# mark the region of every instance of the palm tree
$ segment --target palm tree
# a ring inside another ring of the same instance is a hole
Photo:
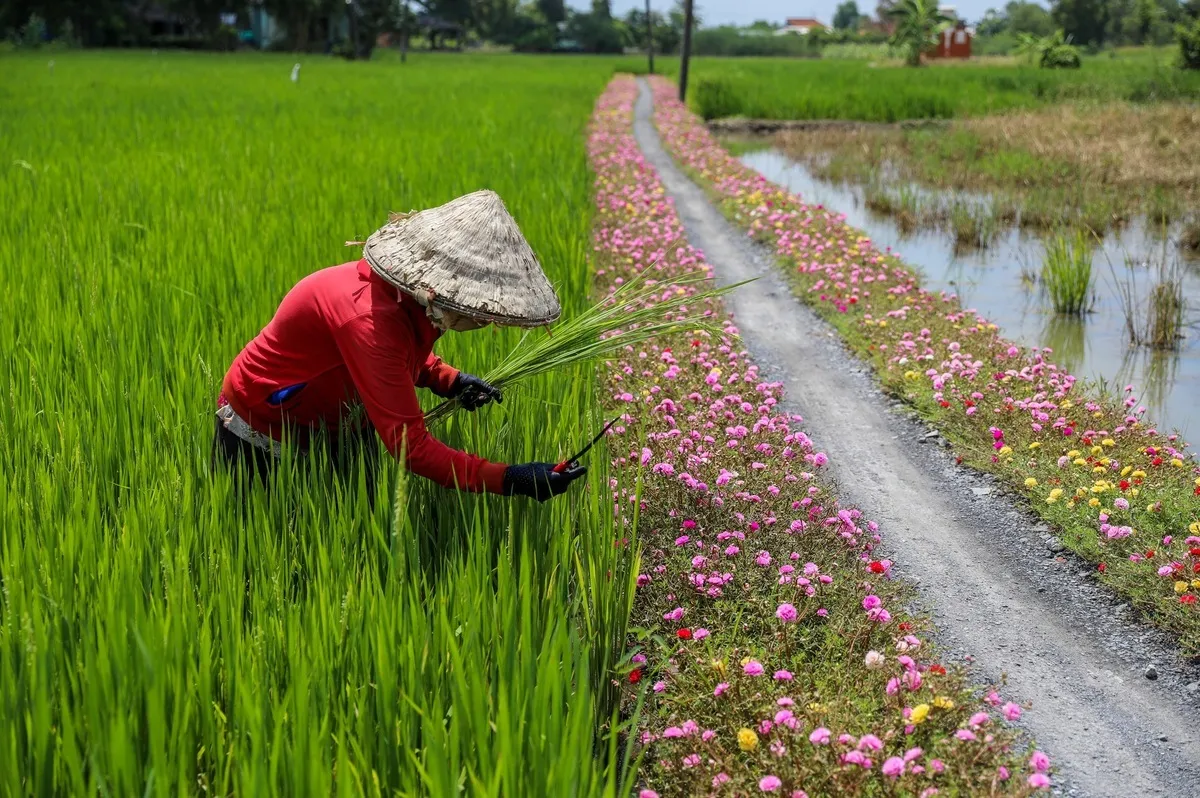
[[[922,54],[937,42],[937,35],[944,24],[951,20],[939,11],[937,0],[900,0],[886,13],[897,24],[891,39],[892,45],[905,51],[907,63],[911,66],[920,66]]]

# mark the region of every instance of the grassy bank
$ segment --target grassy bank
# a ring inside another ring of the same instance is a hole
[[[1170,54],[1153,53],[1130,56],[1086,58],[1080,70],[1046,70],[1022,63],[942,65],[918,69],[845,60],[696,58],[689,79],[689,107],[704,118],[738,117],[774,119],[843,119],[889,123],[907,119],[944,119],[982,115],[1017,109],[1030,109],[1067,101],[1123,101],[1141,103],[1168,101],[1196,101],[1200,96],[1200,74],[1174,68]],[[668,77],[676,77],[678,65],[670,59],[660,67]]]
[[[587,259],[592,211],[584,133],[594,101],[612,70],[606,61],[490,58],[484,70],[463,59],[429,57],[405,66],[304,58],[298,82],[288,80],[295,56],[84,53],[2,58],[0,90],[0,291],[5,296],[0,322],[0,586],[0,794],[379,794],[620,795],[621,753],[607,744],[616,698],[610,674],[623,649],[635,568],[630,549],[616,548],[606,468],[594,459],[588,488],[547,504],[450,494],[388,466],[373,498],[360,478],[337,482],[319,465],[288,470],[241,506],[228,475],[208,471],[216,395],[226,364],[270,317],[283,294],[307,272],[359,257],[342,242],[365,237],[392,212],[427,207],[483,186],[501,193],[549,271],[568,315],[582,308],[592,287]],[[597,382],[592,368],[537,379],[528,391],[438,429],[448,442],[501,461],[551,460],[572,450],[595,430]],[[446,337],[437,348],[446,360],[478,374],[512,348],[520,333],[492,330]]]
[[[644,753],[641,797],[769,794],[871,796],[900,795],[1026,795],[1048,784],[1046,757],[1026,751],[1003,721],[1016,719],[1023,709],[992,691],[977,692],[926,639],[930,621],[905,612],[909,593],[889,576],[891,563],[871,554],[885,531],[843,502],[823,472],[828,458],[778,406],[780,385],[764,382],[728,320],[723,337],[705,333],[654,342],[610,361],[603,377],[607,402],[623,419],[609,439],[618,472],[640,473],[641,500],[614,485],[615,510],[641,528],[643,550],[631,631],[630,696],[645,699],[636,738]],[[707,266],[687,241],[658,176],[644,161],[631,132],[636,83],[618,77],[598,103],[590,147],[597,174],[597,280],[603,290],[646,273],[660,282],[664,298],[682,289],[672,282]],[[706,305],[717,319],[727,316],[721,304]]]
[[[790,131],[777,135],[776,143],[822,178],[868,185],[878,191],[913,182],[931,188],[992,194],[991,207],[972,208],[976,223],[992,228],[1014,224],[1042,230],[1072,223],[1099,232],[1143,214],[1156,226],[1200,221],[1194,210],[1200,205],[1200,112],[1192,105],[1097,104],[1071,104],[956,121],[935,129],[863,128],[843,130]],[[951,198],[912,211],[925,224],[953,223],[956,206]]]
[[[912,405],[953,443],[963,463],[1000,475],[1039,514],[1054,524],[1065,544],[1096,566],[1097,576],[1144,611],[1155,622],[1177,634],[1186,653],[1200,656],[1200,470],[1177,436],[1160,431],[1148,422],[1131,386],[1116,397],[1088,393],[1050,359],[1048,351],[1023,349],[1004,339],[997,327],[961,305],[955,296],[922,291],[918,276],[895,257],[876,250],[868,239],[819,206],[811,206],[743,166],[719,146],[698,119],[674,99],[670,83],[656,81],[656,123],[667,148],[713,196],[730,218],[775,250],[796,294],[834,325],[854,352],[871,364],[883,386]]]

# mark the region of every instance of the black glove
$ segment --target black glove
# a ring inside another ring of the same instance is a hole
[[[586,467],[576,465],[568,468],[559,473],[553,471],[555,464],[547,463],[529,463],[508,466],[505,472],[503,486],[505,496],[519,495],[530,497],[542,502],[554,496],[564,493],[573,481],[585,475],[587,471]]]
[[[501,391],[480,378],[460,371],[451,388],[450,398],[456,398],[465,410],[472,411],[494,400],[498,403],[502,403],[502,395]]]

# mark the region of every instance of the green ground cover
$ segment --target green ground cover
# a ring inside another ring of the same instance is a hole
[[[1015,61],[939,65],[917,69],[860,61],[766,58],[762,59],[696,58],[690,72],[688,104],[703,118],[738,117],[777,119],[842,119],[883,122],[911,119],[943,119],[1038,107],[1066,100],[1153,102],[1175,100],[1194,101],[1200,97],[1200,74],[1175,69],[1172,52],[1152,50],[1142,53],[1085,58],[1080,70],[1046,70]],[[677,59],[663,61],[660,71],[674,79],[679,71]]]
[[[609,675],[623,644],[636,567],[631,548],[617,549],[603,457],[593,458],[589,488],[545,505],[450,494],[388,468],[372,507],[362,479],[338,483],[303,465],[280,474],[271,495],[256,493],[241,509],[228,478],[209,476],[208,461],[218,383],[234,354],[266,323],[282,295],[302,274],[359,256],[342,242],[364,237],[394,212],[430,206],[485,186],[503,195],[556,283],[568,315],[586,302],[591,205],[584,135],[593,103],[612,71],[612,59],[522,59],[414,58],[408,66],[304,58],[298,82],[288,80],[295,56],[59,53],[0,58],[0,291],[5,297],[0,326],[0,661],[0,794],[437,794],[548,795],[617,793],[622,756],[603,732],[616,706]],[[524,394],[438,430],[448,442],[509,463],[564,454],[595,430],[595,374],[585,367],[537,380]],[[486,331],[445,339],[438,348],[447,361],[478,372],[512,348],[519,333]]]

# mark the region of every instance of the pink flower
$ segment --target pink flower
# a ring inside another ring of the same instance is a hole
[[[697,754],[693,753],[685,757],[682,761],[683,766],[686,768],[691,768],[697,766],[701,763],[701,757]]]
[[[1035,750],[1031,756],[1029,764],[1032,769],[1037,772],[1043,773],[1048,771],[1050,766],[1050,761],[1048,756],[1041,751]]]
[[[1015,721],[1019,719],[1022,713],[1021,707],[1013,702],[1007,702],[1002,708],[1002,712],[1005,718],[1010,721]]]
[[[653,790],[647,789],[643,789],[638,793],[639,798],[659,798],[659,794]]]
[[[776,612],[776,617],[785,623],[790,623],[795,621],[798,617],[798,613],[795,607],[789,603],[784,603],[779,605]]]
[[[790,671],[784,670],[779,670],[774,673],[773,678],[778,681],[789,681],[793,679],[793,675]]]
[[[656,693],[663,693],[666,689],[666,685],[665,681],[660,681],[655,682],[652,689]]]
[[[705,628],[698,628],[693,631],[693,639],[697,640],[701,640],[709,636],[710,632]]]
[[[982,726],[989,722],[989,717],[987,713],[981,711],[972,715],[969,720],[969,725],[976,727]]]
[[[876,736],[871,734],[867,734],[861,737],[858,744],[859,750],[867,751],[868,750],[873,752],[881,750],[883,746],[882,741]]]
[[[1049,777],[1042,773],[1034,773],[1029,776],[1027,782],[1030,787],[1034,789],[1047,789],[1050,785],[1050,781]]]
[[[730,685],[724,682],[720,682],[714,689],[714,697],[718,697],[728,690]]]
[[[904,760],[898,757],[890,757],[882,764],[882,771],[884,775],[890,778],[895,779],[903,773],[905,768],[905,764]]]
[[[830,730],[824,727],[817,727],[809,736],[810,743],[817,745],[825,745],[829,743],[831,738],[831,734]]]
[[[747,675],[752,676],[757,676],[762,675],[765,671],[762,664],[752,659],[751,661],[745,664],[742,671]]]
[[[667,738],[681,738],[685,736],[684,731],[678,727],[668,727],[662,732],[662,737]]]
[[[773,775],[768,775],[759,780],[759,789],[763,792],[773,792],[779,789],[782,785],[782,781],[777,777]]]

